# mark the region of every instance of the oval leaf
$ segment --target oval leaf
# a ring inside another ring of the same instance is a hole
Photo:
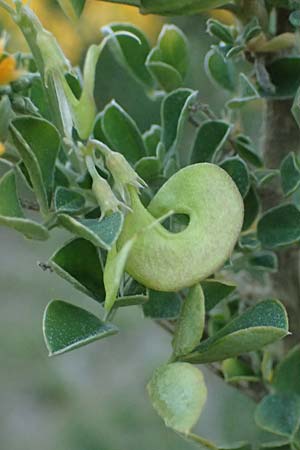
[[[286,310],[280,302],[276,300],[265,300],[250,308],[241,315],[233,320],[214,335],[201,343],[194,352],[187,356],[184,360],[195,363],[204,363],[218,361],[237,356],[244,353],[258,350],[265,346],[282,338],[288,334],[288,322]]]
[[[111,324],[106,322],[102,322],[98,317],[83,309],[61,300],[53,300],[48,305],[44,313],[43,324],[43,330],[45,342],[49,352],[49,356],[59,355],[88,344],[92,342],[118,333],[118,328]]]
[[[177,431],[184,433],[188,433],[195,424],[199,418],[206,401],[207,391],[202,373],[194,367],[185,363],[173,363],[161,367],[157,369],[147,387],[150,398],[154,408],[164,421],[167,426]]]
[[[192,287],[183,303],[180,315],[176,325],[174,336],[172,343],[173,349],[173,356],[176,357],[185,355],[191,352],[201,340],[203,334],[205,322],[205,301],[202,289],[200,285]]]

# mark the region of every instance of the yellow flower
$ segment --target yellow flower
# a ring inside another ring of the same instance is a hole
[[[5,152],[5,145],[4,144],[0,142],[0,158]]]
[[[5,85],[10,83],[14,81],[19,77],[20,73],[17,69],[16,66],[16,61],[14,57],[10,55],[8,56],[4,56],[2,60],[0,62],[0,85]]]

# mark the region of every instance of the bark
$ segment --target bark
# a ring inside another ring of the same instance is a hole
[[[265,164],[267,168],[279,168],[282,161],[287,154],[292,151],[299,153],[300,147],[300,131],[291,113],[292,100],[268,100],[266,104],[264,130],[264,143],[263,147]],[[294,247],[278,252],[279,262],[279,271],[271,277],[272,287],[273,292],[287,307],[290,323],[291,337],[286,339],[286,347],[289,348],[297,342],[300,342],[300,255],[298,247]],[[262,193],[263,208],[268,209],[279,204],[282,200],[282,193],[279,185],[274,183]],[[289,30],[288,11],[280,10],[278,16],[278,34]]]

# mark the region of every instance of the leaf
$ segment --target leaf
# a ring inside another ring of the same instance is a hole
[[[143,305],[149,301],[149,297],[145,295],[128,295],[130,296],[118,297],[115,301],[115,302],[113,306],[115,308],[132,306]]]
[[[84,8],[86,1],[87,0],[58,0],[58,2],[67,17],[74,20],[80,16]]]
[[[258,238],[264,248],[274,249],[294,244],[300,240],[300,213],[296,206],[292,204],[286,204],[271,209],[262,216],[258,224],[257,230]]]
[[[239,97],[237,97],[233,98],[227,102],[227,106],[231,109],[241,108],[242,107],[248,103],[259,98],[260,98],[259,94],[254,86],[247,77],[244,73],[240,73],[239,78],[239,90],[240,94]]]
[[[82,238],[77,238],[72,240],[56,251],[50,259],[49,263],[56,273],[70,283],[76,288],[98,301],[103,303],[105,296],[102,268],[98,249],[90,242]]]
[[[47,214],[51,202],[54,180],[55,163],[57,158],[60,145],[60,140],[59,135],[55,127],[49,122],[39,117],[17,117],[13,122],[12,131],[14,142],[29,174],[32,185],[43,214]]]
[[[198,131],[192,152],[191,163],[207,162],[211,162],[222,148],[226,141],[229,136],[231,129],[231,125],[224,121],[218,120],[211,120],[203,122]]]
[[[144,316],[154,319],[177,319],[179,316],[181,308],[181,301],[179,295],[175,293],[171,292],[160,292],[152,290],[149,290],[149,301],[143,306],[143,310]]]
[[[226,25],[219,21],[214,19],[209,19],[207,22],[207,31],[211,36],[215,36],[216,37],[223,42],[232,45],[234,45],[234,39],[232,31],[233,31],[231,27]]]
[[[259,187],[263,186],[273,180],[274,178],[278,173],[278,171],[277,170],[267,169],[257,169],[259,170],[255,170],[253,174],[257,185]]]
[[[182,305],[181,311],[176,326],[172,342],[173,350],[173,356],[176,357],[185,355],[191,352],[201,340],[203,334],[205,322],[205,301],[202,289],[200,285],[197,285],[189,289],[189,292]]]
[[[92,342],[118,333],[118,328],[109,323],[105,323],[89,312],[83,309],[61,300],[53,300],[48,305],[44,313],[43,324],[44,339],[49,352],[49,356],[59,355],[88,344]]]
[[[113,149],[121,153],[132,163],[134,163],[147,154],[146,151],[142,136],[136,124],[130,116],[113,100],[111,103],[107,105],[103,112],[102,121],[102,128],[106,138]]]
[[[290,152],[284,159],[281,164],[280,168],[281,180],[282,188],[285,196],[289,196],[296,191],[300,184],[300,167],[294,152]]]
[[[236,285],[222,282],[214,279],[208,279],[200,283],[202,287],[205,299],[205,309],[207,313],[214,308],[218,304],[236,290]]]
[[[234,141],[235,147],[237,151],[241,158],[247,161],[251,164],[257,167],[262,167],[263,165],[262,159],[260,157],[257,153],[254,147],[253,143],[249,137],[241,134],[236,137]]]
[[[162,102],[161,109],[162,135],[162,141],[167,151],[172,146],[176,139],[178,131],[178,126],[182,112],[187,101],[193,92],[192,90],[188,89],[179,89],[164,97]]]
[[[270,97],[282,99],[293,98],[297,92],[298,88],[300,84],[300,57],[296,56],[288,56],[284,57],[275,59],[272,63],[267,66],[267,69],[271,79],[272,84],[275,86],[275,92],[265,91],[261,90],[260,94],[266,97]]]
[[[259,198],[255,189],[252,185],[244,199],[244,209],[245,207],[244,216],[244,221],[242,230],[244,231],[249,229],[253,224],[257,218],[258,215],[260,210]]]
[[[147,387],[148,393],[151,401],[154,408],[164,421],[167,426],[177,431],[184,433],[188,433],[198,420],[200,416],[207,398],[207,392],[203,376],[201,371],[190,365],[185,363],[175,363],[162,366],[155,371],[152,378]]]
[[[14,114],[11,107],[11,103],[8,96],[7,95],[3,95],[0,101],[0,142],[4,142],[7,138],[8,136],[9,126],[13,117]]]
[[[163,27],[158,39],[157,46],[152,49],[147,58],[146,62],[146,66],[163,90],[170,92],[180,87],[181,86],[186,75],[189,63],[189,53],[187,39],[180,29],[174,25],[166,24]]]
[[[65,214],[60,214],[58,217],[59,223],[70,232],[78,236],[88,240],[93,243],[96,247],[100,247],[106,250],[110,250],[113,245],[119,237],[123,224],[124,218],[122,213],[117,212],[103,218],[100,222],[99,219],[84,219],[74,218]]]
[[[156,150],[161,138],[161,127],[157,125],[152,125],[151,128],[144,133],[143,136],[144,143],[147,151],[147,155],[152,156],[156,156]]]
[[[85,204],[85,199],[82,195],[77,192],[67,188],[63,187],[58,187],[55,193],[54,202],[55,210],[60,213],[64,212],[70,214],[82,211]]]
[[[183,33],[179,28],[172,24],[165,24],[163,27],[158,39],[158,47],[160,51],[161,59],[162,61],[177,70],[180,75],[184,79],[186,75],[189,63],[189,52],[187,39]]]
[[[104,306],[106,311],[109,312],[112,308],[116,300],[122,277],[124,273],[126,263],[130,252],[136,238],[131,238],[133,239],[128,240],[118,252],[115,245],[108,253],[104,270],[104,277],[103,277],[106,295],[105,298],[105,302]]]
[[[272,252],[268,251],[261,251],[261,252],[253,254],[250,255],[247,260],[247,263],[245,267],[251,270],[266,272],[274,273],[277,272],[278,268],[278,259],[276,254]]]
[[[292,392],[296,394],[300,395],[300,345],[296,345],[292,350],[290,350],[283,360],[279,363],[275,370],[272,383],[273,388],[278,392]]]
[[[219,165],[230,175],[237,186],[243,198],[245,197],[249,190],[250,186],[250,181],[249,172],[247,166],[244,161],[237,157],[232,158],[228,158]]]
[[[260,244],[257,238],[256,233],[251,232],[240,236],[240,240],[239,238],[239,247],[243,250],[247,251],[251,251],[256,250],[259,246]]]
[[[225,59],[222,53],[217,47],[213,47],[207,54],[205,58],[205,69],[207,74],[212,82],[218,86],[226,90],[234,92],[237,84],[236,79],[235,69],[233,64],[231,60]]]
[[[270,299],[263,301],[248,309],[244,313],[233,320],[214,335],[201,343],[194,352],[184,358],[185,361],[196,363],[204,363],[218,361],[234,357],[247,352],[256,351],[271,343],[276,341],[282,338],[288,334],[288,321],[286,311],[279,301]]]
[[[151,13],[163,15],[169,15],[173,16],[178,15],[183,15],[194,14],[216,8],[223,5],[227,3],[225,0],[168,0],[140,0],[142,13]]]
[[[289,393],[281,393],[279,394],[269,395],[264,398],[257,407],[255,413],[255,420],[258,426],[265,430],[280,436],[287,437],[290,443],[294,442],[296,438],[299,445],[299,438],[300,410],[300,397],[297,395]],[[298,440],[296,435],[296,434],[298,434]]]
[[[22,233],[26,237],[30,239],[45,240],[49,238],[49,234],[47,229],[44,226],[25,217],[17,196],[16,185],[16,178],[13,171],[8,171],[0,180],[0,225],[6,226]]]
[[[159,48],[154,47],[149,54],[146,61],[146,66],[149,71],[162,89],[167,92],[170,92],[182,86],[183,80],[179,72],[173,67],[161,60],[162,56]]]
[[[245,363],[239,360],[234,358],[230,358],[223,361],[221,370],[222,370],[224,377],[226,382],[230,383],[249,382],[255,382],[259,381],[259,377],[257,377],[249,366]]]
[[[135,168],[135,170],[138,175],[147,183],[149,183],[160,175],[162,170],[162,166],[160,160],[156,157],[148,157],[150,156],[142,158],[136,163]]]
[[[114,36],[114,38],[108,41],[108,45],[119,64],[127,70],[134,79],[149,89],[153,89],[154,85],[154,81],[145,64],[147,56],[150,51],[150,45],[144,33],[132,24],[120,23],[113,23],[102,28],[103,35],[113,35],[119,31],[126,31],[136,36],[137,40],[130,38],[125,35]]]

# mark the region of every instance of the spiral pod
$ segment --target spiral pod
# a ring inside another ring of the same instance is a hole
[[[235,184],[229,175],[221,168],[213,164],[203,163],[189,166],[180,170],[165,183],[152,200],[147,209],[142,205],[135,187],[130,189],[132,212],[126,216],[123,230],[117,244],[119,250],[130,239],[136,235],[136,239],[126,265],[126,271],[136,280],[148,288],[160,291],[176,291],[193,285],[208,277],[217,271],[230,256],[242,228],[244,211],[242,198]],[[178,233],[173,233],[164,228],[160,223],[153,224],[157,218],[161,217],[171,211],[188,216],[189,222],[186,228]]]

